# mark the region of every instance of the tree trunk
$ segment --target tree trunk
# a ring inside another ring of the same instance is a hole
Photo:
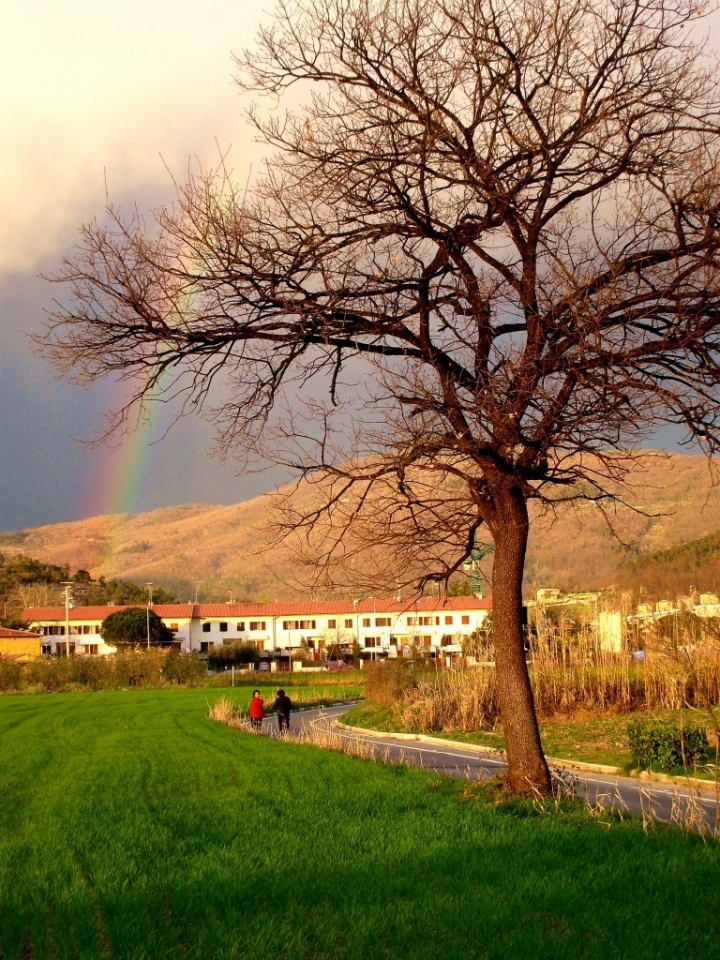
[[[529,792],[532,787],[545,791],[550,790],[550,774],[542,749],[525,654],[522,618],[522,584],[529,525],[526,502],[521,490],[515,485],[503,489],[494,499],[497,515],[496,528],[494,532],[495,550],[492,581],[493,593],[493,630],[500,709],[505,739],[510,787],[516,792]]]

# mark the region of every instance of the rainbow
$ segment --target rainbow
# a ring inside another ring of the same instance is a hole
[[[135,427],[128,430],[115,445],[101,447],[91,455],[87,468],[88,472],[82,495],[82,512],[85,517],[104,516],[108,517],[107,530],[108,539],[103,554],[108,557],[114,553],[123,535],[128,516],[140,511],[147,485],[147,479],[153,451],[153,444],[160,439],[164,431],[161,421],[164,419],[155,405],[152,417],[147,416]],[[124,402],[128,392],[127,385],[119,384],[114,409]]]

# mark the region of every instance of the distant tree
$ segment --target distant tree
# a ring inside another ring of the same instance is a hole
[[[4,618],[0,617],[0,626],[10,629],[24,631],[28,631],[32,628],[29,623],[17,617],[10,617]]]
[[[334,628],[328,628],[324,631],[323,638],[323,642],[324,658],[328,660],[343,660],[346,650],[351,649],[355,636],[352,630],[337,626]]]
[[[696,38],[703,7],[683,0],[300,0],[278,5],[274,20],[239,62],[243,87],[275,104],[290,87],[310,90],[305,106],[265,117],[254,107],[249,118],[272,152],[264,174],[248,191],[233,183],[225,165],[178,188],[177,203],[157,212],[157,229],[146,230],[140,216],[109,208],[109,222],[85,225],[82,245],[56,277],[70,284],[70,295],[56,308],[44,346],[59,368],[84,383],[120,376],[132,389],[114,424],[123,431],[135,407],[183,392],[191,409],[202,404],[216,379],[224,385],[217,417],[222,444],[250,456],[262,452],[316,480],[318,493],[287,513],[289,526],[306,534],[313,567],[327,582],[353,556],[350,534],[357,530],[356,553],[378,551],[375,584],[448,582],[480,540],[493,539],[494,643],[510,784],[518,791],[550,787],[523,646],[522,581],[529,529],[528,503],[612,499],[633,461],[628,453],[663,424],[678,425],[711,455],[720,449],[720,104],[717,62]]]
[[[111,603],[118,605],[141,604],[146,603],[148,598],[148,591],[146,585],[139,585],[133,582],[114,579],[107,580],[102,576],[97,582],[81,583],[75,588],[76,600],[85,605],[100,605]],[[160,586],[153,586],[153,603],[171,603],[175,601],[173,595]]]
[[[472,586],[469,578],[465,576],[457,576],[449,580],[448,587],[448,595],[451,596],[463,597],[472,596]]]
[[[147,644],[147,635],[148,612],[146,608],[140,607],[128,607],[116,611],[109,615],[103,622],[101,628],[101,635],[104,641],[110,645],[136,647]],[[165,645],[171,643],[174,638],[173,632],[165,626],[160,617],[153,611],[149,610],[150,640],[151,646]]]

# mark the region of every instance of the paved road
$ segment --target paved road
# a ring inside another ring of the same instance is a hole
[[[681,823],[696,829],[704,828],[713,833],[720,824],[720,813],[714,792],[609,775],[563,771],[557,775],[574,780],[576,792],[594,805],[598,804],[607,809],[644,815],[663,821]],[[391,736],[375,737],[337,731],[349,741],[361,742],[374,756],[395,763],[400,762],[441,772],[453,778],[486,779],[502,772],[506,767],[502,757],[471,752],[461,745],[457,747],[399,740]],[[295,732],[310,724],[331,722],[348,710],[347,704],[330,708],[297,712],[293,716],[291,726]],[[274,718],[264,724],[265,734],[277,736],[277,725]]]

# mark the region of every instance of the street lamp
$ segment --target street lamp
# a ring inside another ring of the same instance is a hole
[[[70,581],[68,582],[62,582],[65,592],[65,608],[66,652],[66,656],[70,656],[69,637],[69,620],[70,600],[71,600],[70,593],[74,582]]]
[[[148,582],[145,584],[148,589],[148,603],[146,609],[147,633],[147,647],[149,651],[150,645],[150,624],[149,617],[150,607],[152,604],[152,589],[153,585],[152,582]]]

